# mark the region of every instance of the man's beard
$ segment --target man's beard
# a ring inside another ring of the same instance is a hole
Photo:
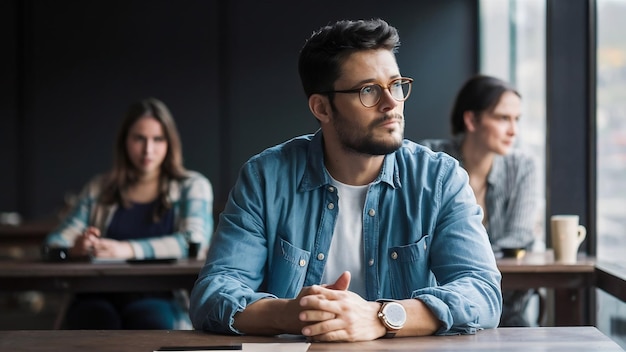
[[[402,144],[402,140],[404,120],[402,115],[396,114],[392,116],[387,116],[376,120],[370,126],[362,127],[355,127],[346,119],[336,113],[333,120],[333,123],[338,135],[340,142],[345,149],[361,154],[372,155],[386,155],[395,152]],[[393,133],[400,133],[400,139],[389,141],[376,141],[370,131],[376,128],[380,129],[378,125],[390,119],[397,119],[400,123],[400,129]]]

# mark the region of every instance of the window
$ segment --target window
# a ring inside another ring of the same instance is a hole
[[[626,262],[626,211],[626,166],[626,37],[622,34],[626,32],[626,2],[615,0],[598,0],[597,5],[597,119],[597,189],[598,243],[597,254],[599,259]]]
[[[514,85],[522,96],[522,114],[517,142],[522,150],[535,157],[538,173],[540,201],[535,236],[535,250],[545,250],[545,185],[545,181],[546,129],[546,115],[545,111],[546,101],[545,81],[546,29],[546,9],[545,0],[506,1],[498,0],[480,0],[480,55],[481,73],[494,76],[506,80]]]
[[[517,141],[518,147],[534,158],[537,171],[539,200],[535,228],[535,238],[533,251],[542,251],[546,250],[545,221],[546,193],[545,189],[546,169],[546,86],[545,82],[546,52],[546,0],[505,1],[501,0],[481,0],[479,4],[480,44],[480,69],[481,73],[497,77],[511,83],[522,96],[522,115],[520,120]],[[526,313],[529,321],[537,321],[540,313],[540,302],[532,299]],[[551,324],[552,316],[547,316],[547,323]]]
[[[626,36],[622,35],[626,32],[626,0],[597,0],[597,51],[596,55],[597,69],[597,105],[596,109],[597,173],[597,259],[603,261],[626,262],[626,211],[626,155]],[[598,296],[597,302],[598,312],[597,325],[600,330],[611,337],[623,347],[626,347],[626,339],[623,334],[626,323],[626,304],[597,289]]]

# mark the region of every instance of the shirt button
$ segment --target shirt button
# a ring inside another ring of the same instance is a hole
[[[321,261],[324,260],[325,256],[323,253],[319,253],[317,256],[317,259]]]
[[[373,266],[374,262],[374,259],[370,259],[368,262],[369,267],[370,266]]]
[[[398,258],[398,256],[397,252],[392,252],[391,254],[391,258],[394,259],[394,260]]]
[[[328,191],[332,193],[333,191],[334,193],[335,189],[333,186],[329,186],[328,189]]]
[[[302,259],[299,261],[299,265],[302,267],[306,265],[306,260]]]
[[[425,242],[423,246],[424,250],[428,249],[427,248],[427,246]]]
[[[327,209],[333,210],[335,206],[334,203],[329,203],[327,207],[329,208]]]
[[[369,209],[368,214],[373,217],[374,216],[376,215],[376,211],[373,209]]]

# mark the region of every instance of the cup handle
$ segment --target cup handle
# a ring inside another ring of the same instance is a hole
[[[578,228],[578,243],[581,244],[584,240],[586,237],[586,230],[585,226],[581,225],[579,225]]]

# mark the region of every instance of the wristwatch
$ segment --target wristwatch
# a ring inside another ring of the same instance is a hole
[[[402,305],[396,301],[390,300],[381,299],[376,301],[382,303],[381,307],[378,313],[378,317],[386,328],[387,332],[384,338],[391,338],[395,336],[398,330],[400,330],[404,325],[406,321],[406,311]]]

